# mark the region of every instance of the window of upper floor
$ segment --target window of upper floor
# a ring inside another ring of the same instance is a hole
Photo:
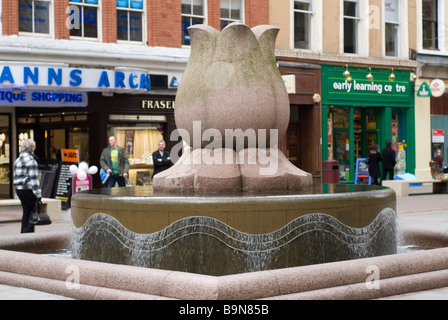
[[[190,37],[188,33],[188,29],[187,28],[193,25],[198,24],[206,24],[206,0],[181,0],[181,8],[182,30],[182,45],[190,45]]]
[[[356,54],[359,53],[359,36],[360,14],[360,5],[358,0],[344,0],[343,7],[343,52],[346,53]]]
[[[311,22],[313,10],[313,0],[301,0],[299,1],[294,1],[294,49],[311,49],[311,38],[312,22]]]
[[[70,0],[70,16],[71,22],[70,36],[75,38],[92,39],[99,39],[99,34],[100,0]]]
[[[137,42],[141,43],[144,41],[145,29],[145,9],[144,0],[130,0],[117,0],[117,41],[124,41]]]
[[[52,32],[52,0],[19,0],[18,7],[19,5],[19,33],[23,34],[44,35],[50,36]]]
[[[422,48],[432,50],[438,50],[440,45],[439,40],[439,18],[438,14],[439,10],[439,0],[422,0]]]
[[[244,22],[244,0],[220,0],[220,8],[221,16],[220,20],[221,30],[225,28],[228,25],[233,22]]]
[[[322,33],[322,0],[291,0],[291,19],[292,21],[291,25],[292,31],[290,37],[290,46],[295,49],[315,51],[317,52],[322,50],[322,37],[315,36]]]
[[[385,23],[385,56],[395,57],[399,56],[400,36],[400,15],[399,0],[385,0],[385,7],[384,9],[385,13],[384,17]]]

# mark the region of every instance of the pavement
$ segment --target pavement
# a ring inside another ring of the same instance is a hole
[[[423,195],[414,195],[407,197],[397,197],[397,204],[398,222],[404,226],[416,226],[441,228],[445,229],[448,228],[448,194],[427,194]],[[0,300],[73,300],[69,298],[43,292],[32,290],[26,288],[14,287],[0,284]],[[410,293],[379,299],[382,300],[448,300],[448,287],[419,292]],[[6,214],[0,213],[0,235],[14,235],[20,233],[20,223],[21,215],[15,214]],[[35,232],[40,233],[67,230],[70,230],[71,226],[70,221],[70,210],[62,210],[62,221],[54,221],[51,225],[43,226],[37,226]]]

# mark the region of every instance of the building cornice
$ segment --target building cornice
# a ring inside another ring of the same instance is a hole
[[[350,55],[342,55],[319,53],[315,53],[291,50],[287,49],[276,49],[275,53],[277,61],[288,61],[320,65],[325,64],[344,65],[364,67],[386,68],[405,69],[416,69],[418,66],[418,62],[413,60],[407,60],[387,58],[381,58],[365,57]]]

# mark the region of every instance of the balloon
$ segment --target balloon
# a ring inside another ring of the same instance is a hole
[[[85,162],[81,162],[79,165],[79,170],[82,171],[87,172],[88,170],[88,164]]]
[[[82,181],[86,179],[87,177],[87,173],[84,171],[80,171],[82,170],[78,171],[77,176],[78,180],[81,180]]]
[[[78,167],[75,165],[70,165],[69,169],[72,175],[73,175],[77,174],[78,170]]]
[[[91,166],[88,170],[88,174],[91,174],[92,175],[97,173],[98,172],[98,168],[95,166]]]

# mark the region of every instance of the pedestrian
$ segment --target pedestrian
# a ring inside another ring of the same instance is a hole
[[[39,182],[38,171],[38,166],[34,152],[36,148],[36,144],[34,140],[28,139],[22,142],[22,150],[19,156],[14,163],[14,173],[13,182],[17,195],[20,200],[22,206],[23,212],[21,226],[21,233],[34,233],[34,224],[29,223],[32,212],[36,205],[41,200],[42,194]]]
[[[391,140],[387,140],[386,142],[386,146],[382,151],[382,159],[383,167],[382,165],[383,170],[382,177],[381,181],[387,180],[386,179],[387,174],[390,181],[394,179],[394,168],[396,164],[396,153],[394,149],[390,146],[392,145]]]
[[[378,144],[374,144],[371,149],[368,156],[367,161],[367,163],[369,167],[369,175],[371,178],[371,184],[374,185],[378,185],[380,184],[378,180],[378,179],[381,175],[380,168],[381,154],[379,150],[379,146]]]
[[[158,144],[158,150],[154,152],[153,153],[152,155],[154,167],[153,177],[158,173],[159,173],[169,168],[172,164],[169,151],[165,151],[165,149],[166,145],[164,140],[160,140]]]
[[[110,136],[108,142],[109,140],[109,147],[106,147],[103,151],[100,158],[100,165],[102,169],[106,171],[110,175],[107,181],[107,187],[110,188],[115,187],[116,183],[118,183],[119,187],[126,187],[126,179],[129,174],[129,160],[125,150],[123,147],[118,146],[116,136]]]

